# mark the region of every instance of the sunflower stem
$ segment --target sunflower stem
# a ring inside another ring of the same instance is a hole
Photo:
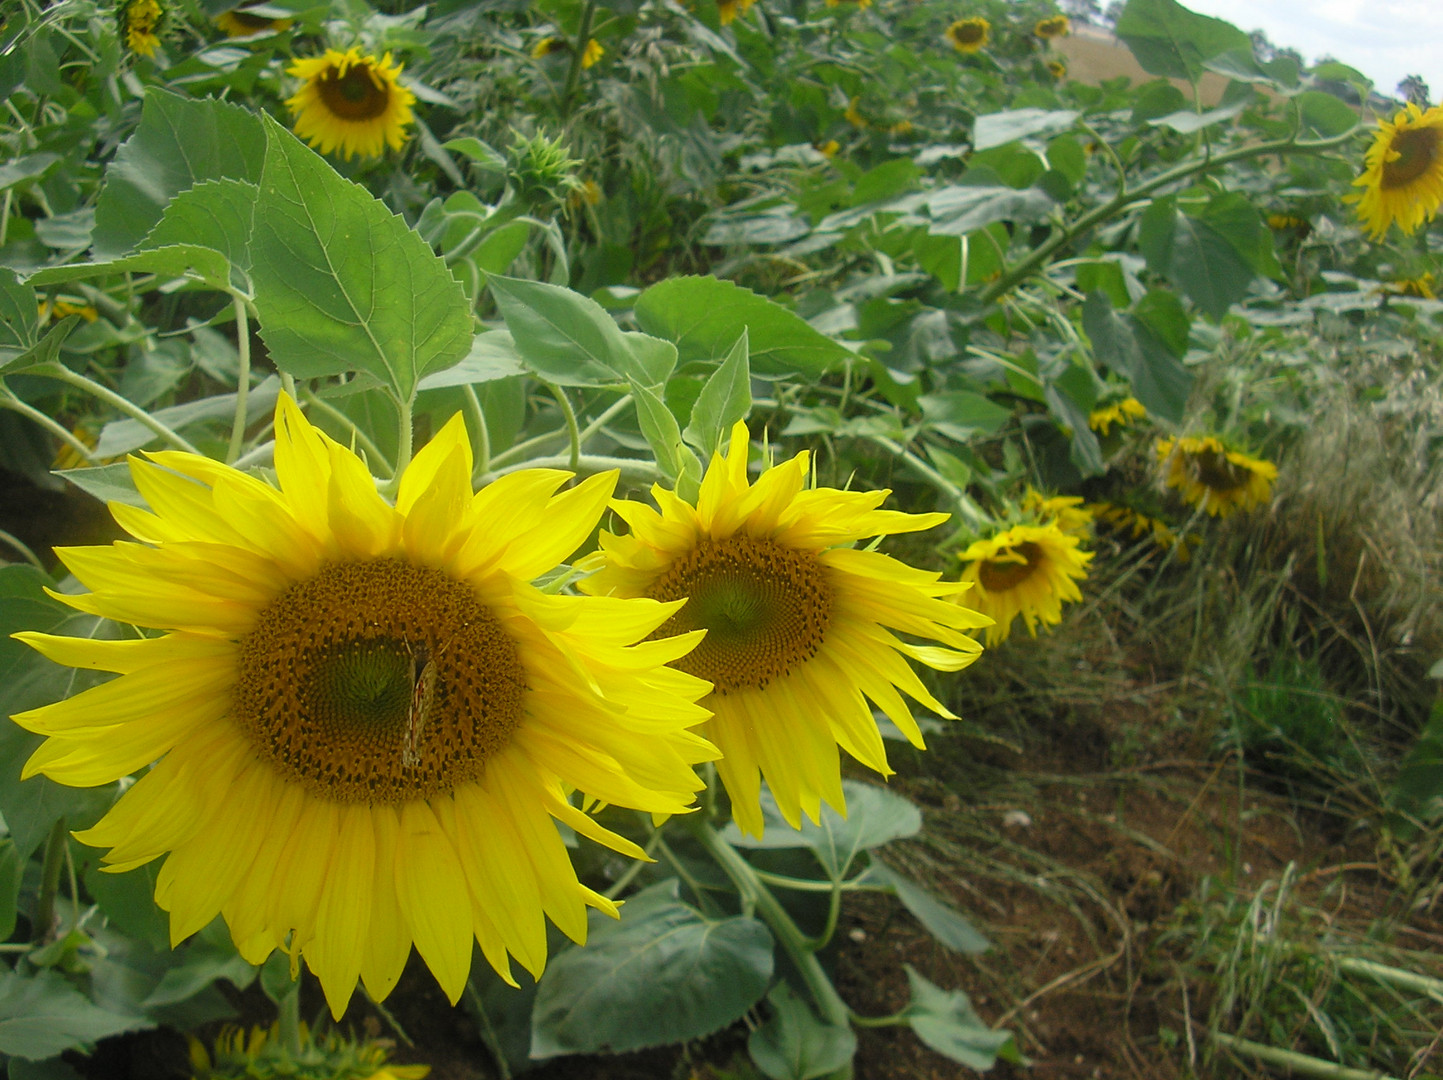
[[[413,446],[413,412],[414,400],[414,392],[409,400],[402,402],[398,400],[398,417],[399,421],[398,444],[395,466],[388,489],[398,488],[401,476],[411,461]],[[394,495],[394,490],[389,490],[388,494]]]
[[[1058,229],[1030,255],[983,291],[980,297],[982,304],[990,304],[1039,270],[1052,254],[1069,243],[1076,237],[1118,213],[1132,204],[1150,197],[1153,192],[1202,172],[1236,161],[1273,154],[1315,153],[1341,144],[1354,138],[1355,128],[1340,135],[1325,139],[1302,142],[1290,138],[1260,143],[1189,162],[1164,172],[1129,190],[1121,190],[1110,199],[1080,217],[1070,225]]]
[[[293,979],[285,993],[278,1001],[278,1035],[282,1044],[292,1056],[292,1060],[298,1060],[303,1051],[300,1026],[300,994],[301,980],[297,972],[297,977]]]
[[[12,533],[0,528],[0,541],[17,552],[29,563],[44,574],[45,567],[32,549]]]
[[[849,1025],[851,1012],[836,990],[815,954],[816,944],[806,937],[750,864],[713,828],[694,814],[686,820],[693,834],[737,888],[744,902],[748,902],[767,924],[801,975],[822,1018],[827,1023],[844,1028]]]
[[[474,455],[473,478],[484,475],[490,469],[491,455],[490,433],[483,406],[473,385],[468,383],[463,387],[469,411],[476,427],[476,436],[474,442]]]
[[[234,464],[240,453],[248,421],[248,397],[250,386],[250,336],[245,301],[239,294],[233,296],[233,307],[236,324],[238,367],[235,414],[226,459],[226,464]]]
[[[35,910],[35,922],[32,928],[32,942],[39,943],[50,938],[55,920],[55,908],[62,872],[64,867],[68,835],[63,816],[53,824],[44,848],[40,885]]]
[[[582,12],[576,38],[573,43],[571,60],[559,107],[560,116],[563,121],[569,117],[591,32],[596,6],[595,0],[588,0]]]
[[[544,384],[552,394],[562,411],[565,419],[570,449],[570,462],[569,467],[574,473],[579,469],[581,439],[576,414],[572,405],[563,388],[549,382]]]
[[[27,373],[45,375],[63,382],[82,390],[141,424],[176,448],[198,456],[203,456],[195,446],[168,426],[137,405],[102,384],[68,368],[57,362],[49,362],[27,369]]]

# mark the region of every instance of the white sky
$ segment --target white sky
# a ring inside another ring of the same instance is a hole
[[[1224,18],[1246,32],[1261,28],[1275,45],[1294,48],[1311,62],[1327,54],[1354,67],[1372,79],[1378,92],[1392,96],[1397,83],[1409,74],[1419,74],[1428,83],[1435,104],[1443,93],[1443,4],[1435,0],[1179,0],[1184,6],[1200,13]]]

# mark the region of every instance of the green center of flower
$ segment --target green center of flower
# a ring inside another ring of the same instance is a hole
[[[1386,189],[1403,187],[1421,178],[1433,167],[1439,156],[1440,144],[1443,140],[1443,131],[1431,126],[1397,130],[1389,144],[1390,149],[1399,154],[1398,158],[1384,163],[1381,172],[1380,187]]]
[[[387,88],[366,63],[352,64],[342,75],[333,67],[317,80],[317,92],[331,113],[344,120],[359,121],[374,119],[383,115],[388,108],[390,97]]]
[[[770,540],[738,536],[726,540],[702,542],[675,563],[657,582],[649,594],[662,602],[686,598],[686,605],[653,634],[659,638],[702,628],[708,633],[691,653],[672,664],[676,667],[712,682],[718,694],[765,687],[814,656],[822,642],[832,614],[832,591],[815,553],[789,548]]]
[[[442,793],[480,776],[489,758],[504,747],[523,719],[526,677],[515,643],[470,586],[437,570],[391,559],[329,565],[311,579],[292,586],[262,611],[253,630],[242,641],[232,712],[259,752],[285,776],[336,802],[395,803]]]
[[[1032,576],[1042,562],[1043,550],[1036,542],[1024,541],[1011,549],[1012,554],[1020,557],[1020,562],[1009,559],[991,559],[983,561],[978,571],[978,581],[984,590],[995,593],[1005,592],[1014,588]]]
[[[1225,452],[1212,449],[1205,449],[1193,455],[1192,464],[1198,483],[1214,492],[1229,492],[1245,486],[1249,478],[1250,470],[1229,460]]]

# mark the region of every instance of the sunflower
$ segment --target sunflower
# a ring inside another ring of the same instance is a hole
[[[812,148],[826,158],[832,158],[840,149],[840,145],[836,139],[829,139],[824,141],[817,141],[812,143]]]
[[[1103,502],[1086,505],[1086,509],[1091,512],[1095,520],[1106,524],[1118,533],[1127,533],[1132,540],[1147,538],[1165,552],[1176,548],[1176,559],[1182,563],[1188,562],[1192,551],[1202,540],[1196,533],[1180,536],[1173,527],[1161,518],[1144,513],[1126,505]]]
[[[981,612],[995,621],[986,631],[985,642],[990,646],[1009,638],[1014,618],[1021,615],[1030,635],[1035,636],[1038,623],[1047,625],[1060,623],[1062,602],[1082,600],[1076,581],[1085,579],[1092,553],[1079,549],[1080,537],[1066,533],[1056,521],[1039,524],[1020,524],[973,543],[959,555],[964,564],[962,580],[977,586],[968,596]]]
[[[153,57],[161,42],[169,12],[156,0],[121,0],[116,12],[120,36],[131,51],[147,58]]]
[[[294,20],[286,18],[272,18],[251,13],[248,8],[238,7],[215,16],[215,25],[229,37],[245,37],[264,32],[277,32],[287,30],[294,24]]]
[[[1104,436],[1108,436],[1112,425],[1117,424],[1119,428],[1129,426],[1133,420],[1143,419],[1147,414],[1146,409],[1136,398],[1128,397],[1090,412],[1088,419],[1089,428]]]
[[[530,56],[534,59],[541,59],[554,53],[568,50],[569,46],[563,39],[553,36],[546,36],[537,41],[531,50]]]
[[[1273,463],[1228,449],[1216,436],[1159,439],[1156,448],[1157,458],[1163,469],[1165,486],[1177,489],[1185,501],[1213,516],[1226,517],[1238,510],[1248,510],[1265,504],[1271,499],[1271,486],[1277,475],[1277,468]]]
[[[718,0],[718,11],[721,25],[728,25],[736,20],[739,15],[745,15],[757,0]]]
[[[862,130],[870,126],[869,121],[858,111],[859,96],[854,96],[849,99],[848,105],[844,113],[844,118],[848,124],[857,129]]]
[[[605,52],[604,47],[594,39],[589,39],[582,54],[581,67],[585,69],[592,67],[601,59]]]
[[[660,509],[620,500],[612,508],[631,528],[628,536],[601,533],[601,550],[577,565],[597,571],[579,586],[588,593],[663,600],[689,599],[659,634],[707,629],[703,644],[675,665],[715,684],[704,704],[715,714],[703,730],[722,752],[717,769],[731,798],[733,818],[744,832],[761,836],[760,779],[765,778],[786,821],[798,828],[803,813],[816,822],[822,801],[845,813],[838,747],[878,773],[891,774],[872,708],[881,709],[915,746],[923,747],[921,732],[899,690],[941,715],[953,716],[925,687],[905,660],[910,657],[938,670],[957,671],[974,662],[982,648],[963,632],[987,625],[987,620],[954,601],[965,587],[853,543],[863,539],[930,528],[947,519],[945,514],[909,514],[876,509],[889,493],[807,488],[809,457],[806,453],[764,471],[754,486],[747,479],[749,432],[741,422],[733,428],[728,454],[712,457],[695,507],[659,485],[651,490]],[[893,631],[941,645],[903,642]]]
[[[296,60],[286,71],[304,82],[300,88],[285,104],[296,116],[295,133],[325,154],[338,149],[347,161],[354,155],[380,158],[386,145],[398,151],[406,139],[405,127],[413,122],[414,93],[397,82],[403,66],[392,63],[389,51],[380,61],[354,47],[343,53],[329,49],[322,57]]]
[[[1433,220],[1443,200],[1443,108],[1433,106],[1425,111],[1411,103],[1396,114],[1392,123],[1380,119],[1373,143],[1366,153],[1364,172],[1352,182],[1364,190],[1344,197],[1346,201],[1355,202],[1357,215],[1374,240],[1380,240],[1395,221],[1404,234],[1411,234],[1424,222]]]
[[[1039,20],[1035,25],[1034,30],[1035,37],[1045,40],[1051,40],[1070,35],[1070,21],[1066,15],[1056,15]]]
[[[1434,275],[1430,271],[1415,278],[1406,278],[1384,283],[1382,287],[1384,292],[1394,295],[1432,300],[1437,298],[1434,288]]]
[[[1066,63],[1058,59],[1051,59],[1046,62],[1046,67],[1050,75],[1056,80],[1061,80],[1066,78],[1068,71]]]
[[[1083,504],[1083,498],[1075,496],[1046,496],[1029,486],[1021,504],[1022,510],[1034,518],[1038,524],[1054,523],[1066,534],[1085,538],[1091,534],[1093,517],[1091,509]]]
[[[957,51],[964,53],[976,53],[988,44],[990,33],[990,24],[987,19],[980,17],[970,17],[953,22],[945,32],[945,36]]]
[[[321,1037],[314,1036],[304,1022],[299,1025],[299,1047],[292,1049],[281,1035],[278,1022],[268,1029],[255,1027],[248,1032],[243,1028],[229,1025],[221,1029],[210,1051],[192,1036],[187,1036],[192,1073],[196,1080],[253,1080],[285,1077],[300,1080],[323,1077],[327,1080],[422,1080],[431,1073],[428,1065],[387,1065],[388,1046],[379,1040],[354,1041],[332,1031]]]
[[[163,633],[121,642],[30,633],[16,635],[56,663],[121,673],[114,681],[14,718],[21,727],[48,736],[23,769],[74,786],[102,785],[156,763],[81,840],[110,850],[102,859],[117,873],[170,853],[157,878],[156,894],[177,943],[223,914],[242,957],[258,965],[277,947],[311,967],[338,1017],[360,978],[378,1001],[395,986],[413,943],[454,1004],[466,984],[474,940],[502,977],[511,980],[509,954],[537,975],[546,962],[545,915],[575,941],[585,940],[587,905],[615,915],[615,904],[579,883],[552,819],[634,858],[643,852],[570,804],[567,791],[656,813],[685,812],[701,785],[691,766],[716,754],[691,728],[705,719],[706,682],[665,665],[688,653],[699,634],[636,644],[677,612],[681,604],[544,594],[530,584],[586,540],[606,505],[616,476],[599,475],[557,495],[569,473],[520,470],[472,495],[470,443],[459,415],[417,454],[401,478],[394,506],[383,500],[362,460],[311,426],[284,395],[276,411],[274,462],[279,487],[197,455],[166,451],[130,461],[134,483],[154,512],[112,503],[115,519],[139,541],[59,550],[62,561],[91,593],[56,597],[81,611]]]

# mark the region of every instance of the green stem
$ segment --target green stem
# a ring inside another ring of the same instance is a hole
[[[551,383],[544,383],[556,400],[564,415],[570,448],[570,462],[569,467],[573,472],[577,471],[580,458],[581,439],[576,414],[563,388]]]
[[[92,466],[100,464],[100,460],[91,448],[87,446],[71,432],[56,421],[18,398],[4,384],[0,382],[0,407],[16,412],[32,420],[68,446]]]
[[[937,487],[944,495],[948,496],[962,518],[975,529],[984,529],[990,525],[990,520],[965,491],[953,483],[907,448],[883,436],[872,436],[871,441],[883,447],[903,460],[915,471]]]
[[[503,466],[518,459],[524,458],[536,448],[549,442],[565,433],[563,429],[555,429],[516,444],[496,455],[491,459],[491,469],[499,469]],[[578,436],[578,441],[582,446],[607,423],[617,415],[625,411],[632,401],[631,394],[625,394],[581,430]]]
[[[17,537],[5,530],[0,529],[0,541],[15,550],[28,562],[37,569],[44,573],[45,569],[43,564],[38,558],[32,549]]]
[[[1352,1068],[1292,1051],[1257,1043],[1221,1032],[1216,1032],[1211,1036],[1218,1045],[1269,1064],[1323,1080],[1393,1080],[1388,1075],[1378,1070]]]
[[[250,346],[248,321],[245,302],[241,296],[235,295],[232,299],[236,325],[238,360],[238,370],[235,414],[226,459],[226,464],[233,464],[240,454],[248,421],[247,409],[250,384]]]
[[[693,834],[737,888],[744,902],[749,903],[767,924],[794,964],[805,983],[822,1019],[835,1026],[846,1027],[850,1021],[850,1010],[840,996],[815,955],[813,943],[805,936],[747,861],[711,826],[694,815],[686,820]]]
[[[399,423],[397,456],[390,487],[398,487],[400,479],[411,460],[413,448],[413,422],[414,392],[411,399],[404,402],[398,401],[398,419]]]
[[[32,941],[38,943],[48,939],[55,919],[55,903],[64,866],[68,835],[63,816],[53,824],[45,844],[41,874],[41,880],[35,910],[35,923],[32,929]]]
[[[29,373],[49,376],[82,390],[127,416],[135,420],[175,447],[185,452],[202,456],[199,450],[183,437],[140,407],[109,388],[56,362],[51,362],[28,369]]]
[[[1080,217],[1071,225],[1057,230],[1025,259],[984,290],[980,297],[982,303],[989,304],[1037,271],[1054,252],[1071,242],[1074,238],[1134,203],[1148,198],[1153,192],[1202,172],[1236,161],[1273,154],[1312,153],[1338,145],[1352,138],[1355,131],[1351,131],[1328,139],[1300,143],[1290,138],[1252,145],[1184,164],[1161,174],[1131,190],[1121,190],[1109,200]]]
[[[278,1032],[280,1040],[295,1061],[303,1052],[300,1028],[300,994],[301,980],[299,975],[291,983],[287,991],[278,1001]]]
[[[814,892],[832,892],[837,887],[832,882],[812,879],[803,879],[752,869],[757,878],[765,884],[795,891]]]
[[[588,0],[582,12],[577,35],[572,47],[571,62],[562,94],[559,111],[563,120],[569,117],[573,100],[582,69],[587,45],[589,41],[596,7],[595,0]]]
[[[473,384],[468,383],[463,388],[467,402],[468,410],[476,427],[476,435],[474,441],[474,454],[473,477],[484,475],[491,467],[491,447],[489,429],[483,406]]]

